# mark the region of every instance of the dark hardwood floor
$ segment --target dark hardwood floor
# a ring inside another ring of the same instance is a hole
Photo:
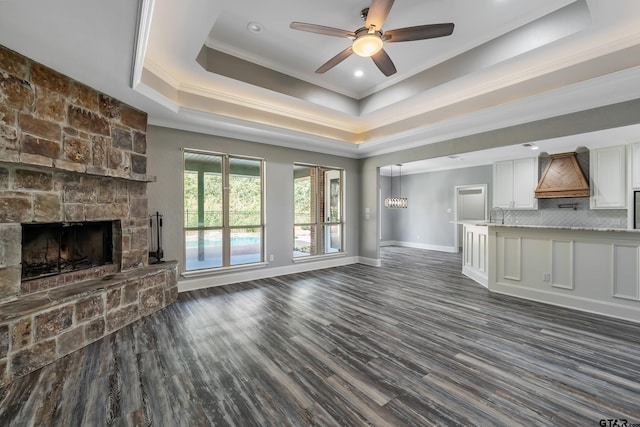
[[[233,425],[237,426],[372,425],[482,425],[598,426],[601,419],[621,419],[640,424],[640,325],[512,298],[490,295],[488,291],[460,274],[461,261],[458,255],[394,247],[383,249],[383,268],[354,265],[180,294],[176,304],[19,380],[0,392],[0,426],[73,426],[134,425],[175,426]]]

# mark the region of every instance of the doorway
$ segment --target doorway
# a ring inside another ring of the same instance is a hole
[[[474,184],[476,185],[455,186],[455,221],[485,221],[487,218],[487,184]],[[454,224],[454,240],[459,250],[462,246],[462,224]]]

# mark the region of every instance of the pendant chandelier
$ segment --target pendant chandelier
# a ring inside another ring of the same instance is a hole
[[[400,168],[399,177],[399,192],[398,197],[393,197],[393,165],[391,165],[391,180],[390,197],[385,198],[384,204],[385,208],[407,208],[407,198],[402,198],[401,183],[401,164],[396,164]]]

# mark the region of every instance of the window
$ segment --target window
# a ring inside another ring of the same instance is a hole
[[[342,252],[343,248],[343,170],[339,169],[299,164],[294,164],[294,244],[293,257],[301,257]]]
[[[184,206],[185,270],[207,269],[262,262],[264,258],[263,169],[263,160],[259,159],[188,150],[184,151]]]

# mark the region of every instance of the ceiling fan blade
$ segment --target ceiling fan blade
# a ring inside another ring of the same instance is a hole
[[[442,24],[434,24],[409,27],[386,31],[383,36],[384,40],[389,43],[428,39],[452,35],[454,28],[454,23],[444,23]]]
[[[353,54],[352,46],[350,46],[339,53],[324,64],[315,71],[315,72],[320,74],[324,73],[334,67],[347,58]]]
[[[388,77],[396,73],[397,72],[396,68],[391,59],[383,48],[380,51],[371,57],[373,61],[383,74]]]
[[[394,0],[372,0],[371,4],[369,8],[365,25],[368,29],[371,25],[375,25],[376,29],[379,30],[381,29],[394,3]]]
[[[355,33],[350,31],[329,27],[313,24],[298,22],[293,22],[290,24],[290,28],[297,30],[319,34],[338,37],[355,37]]]

